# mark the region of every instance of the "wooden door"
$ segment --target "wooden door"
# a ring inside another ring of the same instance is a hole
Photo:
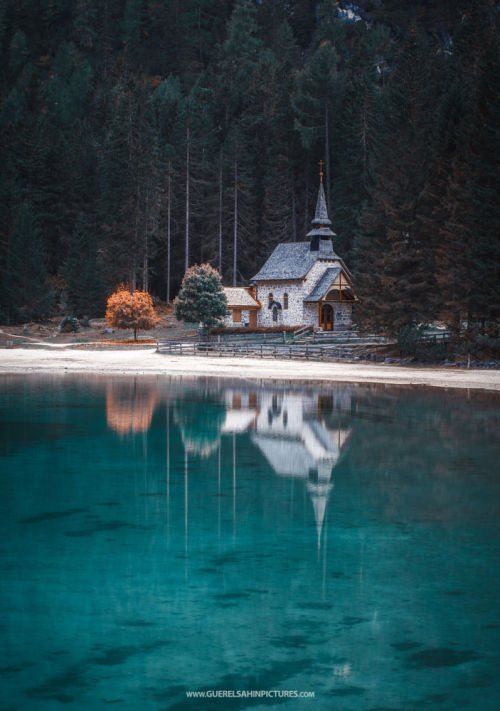
[[[328,331],[333,331],[334,321],[334,314],[332,306],[329,304],[322,304],[320,311],[320,326],[323,330]]]
[[[249,315],[249,327],[252,328],[257,328],[257,310],[250,310]]]

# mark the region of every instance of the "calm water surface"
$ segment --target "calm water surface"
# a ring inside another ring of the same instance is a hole
[[[271,709],[343,711],[457,711],[496,711],[500,708],[499,519],[500,499],[499,396],[406,388],[340,386],[316,389],[178,381],[160,378],[38,377],[3,377],[0,383],[0,566],[0,709],[130,709],[136,710]],[[188,699],[185,692],[213,689],[314,691],[315,699]]]

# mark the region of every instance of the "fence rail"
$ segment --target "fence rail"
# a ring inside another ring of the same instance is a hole
[[[301,344],[265,343],[228,343],[208,341],[202,341],[197,343],[187,342],[157,341],[157,352],[175,355],[226,356],[240,357],[244,356],[264,358],[270,358],[325,361],[354,359],[355,354],[353,350],[345,347],[336,347],[329,345]]]

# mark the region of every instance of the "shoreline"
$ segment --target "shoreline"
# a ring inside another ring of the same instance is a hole
[[[462,389],[500,391],[500,370],[484,370],[480,369],[460,370],[443,367],[420,367],[371,364],[328,363],[305,361],[203,356],[182,356],[157,353],[155,348],[136,350],[112,350],[100,351],[71,348],[52,350],[31,348],[0,349],[0,375],[50,374],[55,375],[73,374],[102,375],[160,375],[182,377],[204,377],[312,384],[345,383],[382,383],[390,385],[410,385]]]

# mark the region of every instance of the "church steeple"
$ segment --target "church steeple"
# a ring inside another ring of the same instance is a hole
[[[312,221],[312,225],[325,226],[329,226],[332,224],[328,216],[325,195],[322,181],[320,183],[316,207],[315,216]],[[330,231],[332,235],[334,234]]]
[[[320,161],[320,182],[316,207],[315,215],[312,221],[313,229],[307,235],[311,240],[311,251],[323,251],[332,249],[331,239],[336,234],[330,229],[331,223],[328,214],[324,189],[323,184],[323,180],[322,161]]]

